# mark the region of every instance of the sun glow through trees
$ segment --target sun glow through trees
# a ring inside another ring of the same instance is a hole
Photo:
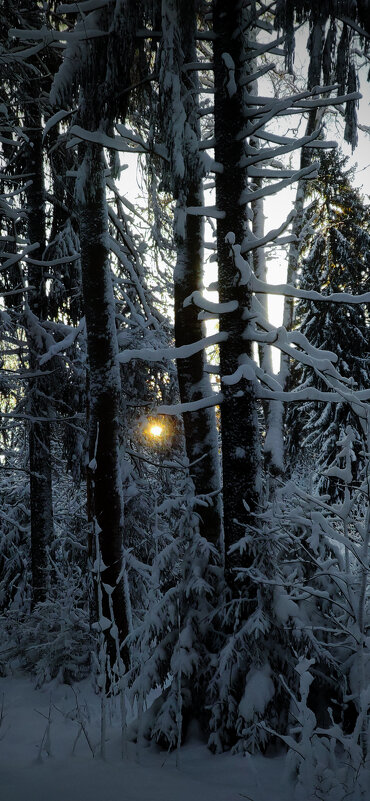
[[[149,432],[148,430],[149,435],[155,439],[158,439],[164,436],[164,428],[161,424],[155,423],[149,427]]]

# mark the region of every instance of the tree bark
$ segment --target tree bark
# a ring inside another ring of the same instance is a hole
[[[207,506],[201,505],[195,507],[200,516],[200,533],[220,551],[221,547],[221,530],[220,485],[218,454],[218,442],[214,409],[205,409],[183,413],[183,420],[187,455],[189,462],[190,475],[193,479],[196,495],[201,496],[207,495]],[[203,232],[202,217],[186,215],[185,234],[184,238],[178,242],[176,267],[174,276],[175,338],[177,348],[197,341],[205,337],[204,324],[198,319],[199,309],[193,304],[184,307],[184,300],[195,290],[201,291],[203,286],[202,252]],[[211,388],[209,378],[205,371],[205,353],[201,351],[193,356],[177,360],[177,369],[181,402],[192,402],[211,394]],[[198,185],[187,190],[186,205],[193,206],[203,205],[202,192]]]
[[[85,143],[81,147],[82,160],[77,181],[77,204],[79,212],[83,303],[86,322],[89,375],[89,444],[88,495],[91,508],[89,513],[100,552],[96,557],[101,577],[97,576],[97,598],[101,597],[101,626],[104,633],[109,660],[112,667],[118,658],[117,642],[127,670],[129,663],[129,649],[122,644],[129,632],[131,624],[130,598],[123,558],[124,514],[119,451],[119,430],[121,386],[113,290],[109,258],[108,225],[105,179],[105,165],[103,148],[99,144]],[[134,53],[136,9],[134,3],[128,0],[115,16],[104,8],[100,15],[100,28],[108,32],[106,36],[86,42],[81,81],[80,120],[82,127],[92,131],[99,129],[108,133],[115,118],[119,113],[124,120],[128,102],[127,93],[119,100],[118,88],[130,85],[130,68]]]
[[[264,451],[264,461],[266,469],[270,475],[270,481],[269,492],[271,497],[274,491],[274,477],[282,474],[284,470],[284,439],[283,428],[284,410],[282,402],[277,400],[270,400],[263,403],[265,426]],[[264,198],[259,198],[252,203],[253,218],[252,225],[253,232],[257,239],[262,239],[264,235]],[[265,251],[265,246],[253,250],[253,264],[256,277],[263,282],[267,282],[267,269]],[[260,366],[269,375],[273,376],[272,349],[270,345],[259,345],[258,349]],[[261,294],[257,297],[268,320],[268,294]],[[254,148],[259,148],[259,139],[250,137]],[[256,187],[262,188],[262,178],[254,178]]]
[[[28,391],[29,433],[30,492],[32,590],[32,605],[45,601],[48,589],[48,549],[52,543],[53,531],[52,474],[51,468],[50,427],[48,419],[49,398],[51,393],[50,382],[47,375],[30,378]],[[41,110],[39,100],[39,81],[28,83],[26,90],[25,117],[25,129],[30,141],[25,145],[26,153],[24,166],[26,175],[32,173],[32,183],[26,188],[28,237],[31,243],[38,243],[39,247],[32,253],[32,258],[39,261],[43,259],[45,248],[46,232]],[[43,333],[40,324],[47,314],[44,268],[33,264],[30,260],[28,268],[28,283],[33,288],[28,294],[25,317],[26,332],[29,350],[29,365],[31,374],[40,372],[39,359],[43,352]]]
[[[224,399],[221,405],[222,459],[225,552],[225,566],[226,578],[231,588],[235,588],[235,567],[240,566],[241,558],[238,552],[229,553],[230,547],[236,544],[244,533],[243,526],[255,524],[254,514],[258,505],[260,494],[260,447],[254,382],[246,379],[234,385],[227,384],[224,379],[233,374],[242,363],[244,354],[252,355],[251,342],[243,338],[251,305],[251,294],[236,263],[236,249],[231,245],[242,246],[246,231],[247,210],[241,199],[247,184],[246,170],[240,165],[245,154],[244,141],[243,90],[241,81],[246,69],[245,28],[248,23],[248,10],[246,1],[231,4],[226,0],[216,0],[214,7],[214,31],[216,36],[214,46],[215,100],[215,160],[222,165],[222,171],[216,172],[216,194],[217,208],[224,216],[217,220],[217,238],[219,273],[219,298],[221,303],[237,301],[237,310],[220,316],[220,331],[227,333],[227,340],[220,345],[220,363],[221,387]]]
[[[177,259],[174,277],[175,340],[177,347],[194,343],[205,336],[204,323],[198,319],[199,309],[193,304],[184,307],[184,300],[195,291],[203,291],[203,216],[187,214],[187,207],[203,206],[202,174],[203,170],[197,147],[201,137],[198,112],[199,82],[197,71],[183,69],[180,77],[182,100],[185,113],[183,151],[185,177],[178,195],[175,219],[175,237],[177,249]],[[221,552],[221,514],[218,445],[215,412],[212,407],[183,413],[183,419],[186,449],[191,475],[197,496],[207,496],[206,502],[196,506],[200,522],[200,533]],[[196,401],[212,393],[209,377],[205,371],[206,363],[204,352],[200,351],[192,356],[176,360],[181,403]],[[186,4],[178,0],[168,3],[174,12],[178,27],[181,48],[180,61],[182,67],[189,63],[193,64],[197,61],[196,40],[196,1],[191,0]]]
[[[80,231],[83,299],[87,333],[90,385],[89,454],[89,469],[91,488],[92,515],[98,536],[102,565],[102,614],[108,621],[112,619],[109,597],[111,592],[114,622],[117,627],[120,644],[126,638],[129,630],[128,601],[122,573],[123,526],[124,522],[119,456],[119,418],[120,380],[114,302],[107,245],[107,211],[105,195],[104,161],[102,149],[99,145],[87,144],[82,167],[84,184],[82,189],[84,200],[80,200]],[[117,659],[116,645],[112,629],[106,636],[108,653],[113,664]]]

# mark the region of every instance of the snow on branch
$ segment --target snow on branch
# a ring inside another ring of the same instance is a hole
[[[219,209],[215,206],[192,206],[186,208],[186,213],[190,215],[197,216],[203,216],[210,217],[218,219],[225,219],[225,212]]]
[[[109,244],[110,250],[114,253],[128,273],[133,285],[135,288],[148,322],[158,329],[160,328],[158,321],[153,315],[145,296],[145,291],[133,266],[130,260],[117,241],[113,237],[109,236]],[[127,234],[126,234],[113,210],[109,208],[109,215],[113,220],[117,228],[125,239],[127,238]]]
[[[352,542],[350,538],[341,534],[338,530],[331,525],[328,519],[319,512],[312,510],[312,519],[318,520],[320,525],[328,535],[330,537],[343,545],[351,551],[360,565],[368,571],[368,565],[362,560],[361,547]],[[285,485],[285,491],[288,496],[296,495],[301,499],[309,503],[311,509],[313,497],[291,480]],[[331,516],[334,508],[328,504],[319,496],[315,496],[315,504]],[[340,510],[337,505],[335,512],[339,518],[342,516]]]
[[[277,228],[271,230],[262,237],[258,238],[249,230],[248,235],[244,240],[241,249],[241,253],[242,255],[263,246],[271,243],[278,239],[280,235],[290,224],[296,215],[295,208],[289,214],[286,220]],[[293,241],[297,241],[295,236]]]
[[[5,201],[4,197],[0,197],[0,213],[6,217],[6,218],[15,222],[20,219],[25,217],[26,215],[24,211],[13,206]]]
[[[296,402],[300,403],[310,401],[315,401],[343,403],[344,399],[342,393],[339,393],[334,390],[330,391],[321,391],[314,387],[307,387],[303,389],[294,391],[271,390],[260,387],[256,392],[256,396],[260,399],[273,400],[278,400],[284,402]],[[355,394],[351,396],[351,400],[356,403],[365,402],[370,400],[370,390],[358,390]]]
[[[355,22],[354,20],[347,16],[342,15],[338,15],[337,18],[345,24],[352,28],[355,31],[362,37],[368,39],[369,39],[369,33]]]
[[[262,178],[266,179],[285,178],[293,178],[296,174],[296,169],[278,169],[270,167],[260,167],[250,166],[248,170],[248,176],[252,178]]]
[[[265,65],[251,74],[244,77],[239,81],[240,86],[244,86],[253,83],[265,74],[270,71],[274,70],[277,64],[274,63],[270,63]]]
[[[228,302],[222,303],[213,302],[203,297],[200,290],[193,291],[184,301],[183,304],[184,308],[193,304],[202,310],[216,314],[220,314],[231,313],[237,310],[238,306],[238,301],[232,300]]]
[[[257,138],[280,145],[286,145],[287,150],[282,152],[287,152],[292,148],[304,146],[305,147],[328,149],[337,148],[337,142],[335,141],[320,140],[314,141],[319,135],[322,129],[317,129],[309,136],[296,139],[284,136],[280,136],[269,131],[261,130],[256,134]],[[271,156],[279,155],[275,150],[271,150]],[[269,151],[261,151],[265,153]]]
[[[353,92],[348,94],[336,97],[323,98],[319,98],[315,100],[309,100],[300,102],[294,105],[295,108],[304,109],[311,109],[318,108],[323,106],[332,105],[341,105],[349,101],[354,100],[359,100],[363,97],[360,92]]]
[[[255,107],[245,112],[245,118],[248,119],[258,116],[259,120],[253,124],[248,122],[245,134],[247,136],[251,136],[273,118],[289,113],[291,113],[296,104],[308,98],[325,91],[334,91],[337,85],[333,85],[328,87],[315,87],[311,90],[307,90],[287,97],[282,99],[278,99],[271,97],[264,98],[253,95],[250,96],[250,103]],[[329,97],[326,102],[329,104]]]
[[[167,161],[169,158],[166,148],[163,144],[157,144],[155,145],[147,143],[143,138],[136,134],[132,131],[125,125],[121,123],[117,123],[116,128],[118,132],[121,136],[129,141],[136,143],[142,147],[145,152],[155,153],[158,156]]]
[[[194,412],[204,408],[206,408],[218,405],[223,401],[223,394],[219,392],[198,400],[194,401],[170,405],[164,405],[158,406],[155,410],[156,414],[171,415],[181,415],[187,412]]]
[[[269,284],[257,278],[248,261],[243,258],[241,246],[235,243],[235,235],[231,232],[228,236],[228,240],[232,249],[236,268],[239,272],[241,277],[241,283],[247,286],[251,292],[259,294],[269,294],[300,298],[308,300],[322,302],[326,303],[330,302],[350,304],[366,304],[370,303],[370,292],[364,293],[359,295],[355,295],[345,292],[332,293],[329,295],[324,295],[314,290],[307,290],[299,289],[290,284]],[[208,288],[213,290],[217,289],[217,285],[213,284]],[[298,336],[298,332],[290,332],[289,336]],[[278,330],[272,326],[267,330],[276,332]],[[258,317],[261,312],[261,307],[258,310]],[[305,347],[308,341],[305,337]],[[270,326],[265,319],[264,322]]]
[[[59,122],[69,116],[73,114],[73,111],[69,111],[62,109],[57,112],[49,118],[45,124],[43,131],[43,140],[44,140],[49,131]]]
[[[75,253],[73,254],[69,254],[65,256],[53,259],[37,260],[38,259],[27,258],[27,262],[32,264],[32,265],[44,267],[51,267],[64,264],[70,263],[76,261],[80,259],[80,253]]]
[[[285,56],[285,50],[279,49],[279,45],[283,44],[285,40],[285,36],[281,35],[272,42],[264,43],[257,43],[256,40],[246,39],[245,43],[247,48],[248,48],[246,57],[248,61],[251,61],[267,52],[267,53],[281,55]]]
[[[81,0],[81,2],[77,2],[63,3],[57,7],[57,13],[60,14],[77,13],[81,14],[90,12],[91,11],[95,11],[106,6],[113,3],[115,0]]]
[[[164,359],[171,360],[181,358],[189,358],[195,354],[208,347],[226,341],[228,336],[226,332],[221,332],[201,339],[196,342],[178,347],[167,347],[155,349],[151,348],[145,348],[126,350],[119,353],[118,360],[121,363],[127,363],[134,359],[139,359],[151,362],[158,362]]]
[[[25,294],[35,290],[37,288],[33,285],[29,285],[26,287],[20,287],[16,289],[8,290],[7,291],[3,290],[0,291],[0,296],[3,297],[11,296],[20,294],[25,293]]]
[[[331,293],[330,295],[324,295],[314,290],[305,290],[297,288],[289,284],[280,284],[278,285],[266,283],[258,279],[253,274],[250,284],[252,291],[264,294],[282,295],[286,297],[291,297],[309,300],[316,302],[329,302],[351,304],[366,304],[370,303],[370,292],[364,293],[359,295],[355,295],[344,292]]]
[[[43,46],[52,45],[61,42],[68,43],[89,40],[87,39],[106,37],[108,33],[100,29],[89,28],[86,19],[84,26],[72,32],[52,30],[43,26],[39,30],[19,29],[11,28],[8,35],[21,41],[41,41]]]
[[[243,362],[233,374],[223,377],[223,383],[230,385],[235,385],[243,378],[250,381],[257,379],[255,386],[255,395],[257,399],[262,400],[301,403],[312,401],[339,403],[348,402],[360,416],[362,410],[367,408],[367,404],[370,399],[370,389],[352,391],[342,387],[333,387],[328,390],[320,390],[314,387],[307,387],[291,391],[284,391],[276,378],[257,365],[247,354],[243,354]],[[208,371],[219,375],[219,367],[210,364]],[[299,358],[300,351],[292,351],[294,358]],[[323,376],[327,384],[327,378]]]
[[[28,254],[38,249],[40,246],[38,242],[36,242],[29,245],[27,245],[21,253],[12,254],[1,266],[0,270],[3,271],[14,265],[25,258]]]
[[[263,310],[258,300],[254,296],[252,305],[255,312],[254,321],[264,330],[271,335],[275,334],[275,338],[268,337],[264,339],[259,332],[250,330],[250,325],[246,332],[246,337],[252,340],[265,341],[272,344],[297,361],[311,367],[330,389],[329,397],[324,400],[332,400],[336,402],[347,402],[358,416],[362,419],[366,416],[368,407],[365,403],[368,397],[368,391],[354,391],[346,386],[351,383],[351,379],[344,378],[334,366],[332,362],[337,361],[337,356],[329,351],[322,351],[313,347],[304,336],[298,332],[288,332],[282,327],[276,330],[264,317]],[[284,393],[282,389],[278,390],[273,389],[273,397],[266,394],[266,398],[284,401],[295,401],[295,393]],[[306,399],[303,395],[301,400]]]
[[[117,137],[111,137],[98,130],[92,132],[85,129],[78,125],[73,125],[68,132],[75,137],[68,143],[67,147],[72,147],[80,140],[96,143],[108,149],[112,149],[123,152],[153,152],[160,157],[166,160],[167,156],[164,146],[159,145],[149,145],[139,136],[135,134],[123,125],[116,126],[121,136]],[[133,142],[133,146],[127,145],[127,141]]]
[[[7,53],[0,53],[0,62],[10,63],[23,61],[35,55],[45,48],[43,47],[47,46],[42,41],[41,43],[22,50],[16,49],[15,51],[11,51]]]
[[[276,389],[268,389],[255,382],[255,397],[260,400],[291,402],[320,401],[338,403],[343,403],[343,394],[335,391],[321,391],[313,387],[308,387],[302,390],[287,392]],[[201,409],[219,405],[223,402],[224,397],[222,392],[218,392],[204,398],[194,401],[170,405],[161,405],[155,408],[155,414],[172,415],[181,415],[188,412],[195,412]],[[223,377],[223,383],[227,385],[233,385],[239,382],[242,378],[248,381],[255,381],[255,377],[263,380],[261,375],[262,371],[252,360],[245,356],[248,361],[239,366],[234,374]],[[370,400],[370,390],[361,390],[351,395],[351,404],[359,409],[362,407],[366,408],[366,402]],[[271,381],[280,387],[277,381],[270,376],[264,375],[265,379]]]
[[[336,105],[341,105],[349,100],[356,100],[361,99],[361,93],[357,92],[353,92],[345,95],[308,99],[313,96],[335,90],[337,86],[332,85],[327,87],[314,87],[311,91],[307,90],[296,95],[292,95],[282,100],[277,100],[273,97],[269,96],[264,96],[250,95],[245,99],[245,105],[258,108],[258,113],[264,113],[264,107],[268,110],[275,110],[276,113],[290,113],[290,107],[297,109],[314,109],[318,107],[335,104]],[[253,116],[257,110],[252,108],[251,113]],[[245,116],[249,118],[250,112],[247,112]]]
[[[246,189],[241,196],[240,203],[250,203],[258,199],[274,194],[293,183],[304,178],[312,180],[313,178],[317,177],[320,165],[320,161],[315,161],[306,167],[294,173],[290,178],[286,178],[263,188],[253,191]]]
[[[85,326],[85,318],[82,318],[77,328],[72,328],[71,330],[60,342],[54,343],[49,347],[47,352],[42,355],[39,360],[40,367],[45,364],[55,356],[63,352],[69,348],[74,344],[80,333],[84,332]]]
[[[304,350],[306,354],[314,356],[321,370],[327,369],[329,361],[331,364],[337,361],[337,357],[335,353],[318,349],[310,344],[304,335],[296,331],[288,332],[284,326],[276,327],[272,326],[271,330],[267,328],[258,316],[257,323],[263,327],[262,331],[256,330],[248,331],[245,338],[249,339],[262,344],[270,344],[282,349],[291,344],[298,346],[302,349],[293,352],[299,360],[300,355]],[[257,319],[254,316],[253,320]],[[310,363],[305,361],[304,363]]]
[[[317,108],[325,106],[341,105],[350,100],[356,100],[361,98],[361,93],[355,92],[341,96],[333,96],[309,100],[305,98],[314,97],[316,93],[324,93],[328,91],[332,91],[336,86],[328,87],[314,87],[313,90],[300,93],[281,100],[269,97],[270,105],[260,108],[255,108],[245,112],[245,119],[259,117],[255,123],[248,122],[246,126],[245,136],[252,136],[256,133],[270,121],[276,117],[290,115]]]

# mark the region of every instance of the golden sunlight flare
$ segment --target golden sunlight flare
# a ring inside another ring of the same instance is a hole
[[[141,429],[141,435],[146,443],[146,445],[160,447],[168,446],[171,440],[172,430],[171,422],[167,419],[163,417],[150,417],[149,419],[143,420],[140,427]]]
[[[164,434],[164,426],[158,423],[155,423],[149,426],[149,435],[155,438],[159,438],[163,436]]]

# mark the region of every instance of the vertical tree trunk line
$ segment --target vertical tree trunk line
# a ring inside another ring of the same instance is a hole
[[[186,448],[190,473],[194,483],[196,495],[208,495],[208,505],[195,506],[200,516],[200,533],[221,552],[221,534],[220,481],[218,459],[218,442],[214,409],[205,409],[183,413],[183,419]],[[201,291],[203,284],[202,255],[202,242],[203,230],[202,217],[195,215],[186,215],[185,237],[178,245],[178,254],[174,277],[175,327],[175,341],[177,347],[193,343],[205,337],[204,324],[198,319],[199,309],[193,304],[184,307],[184,300],[195,290]],[[177,360],[177,369],[181,402],[192,402],[211,394],[210,382],[205,370],[205,353],[201,351],[193,356]],[[189,206],[202,206],[203,200],[201,188],[197,186],[188,190],[186,202]]]
[[[86,323],[89,378],[89,451],[88,482],[89,516],[93,525],[92,544],[97,540],[100,553],[95,555],[101,561],[97,577],[97,600],[101,592],[101,627],[104,632],[108,657],[112,667],[118,658],[117,643],[127,670],[130,662],[129,647],[123,644],[131,627],[131,607],[123,556],[124,534],[124,514],[119,447],[119,427],[121,384],[114,300],[109,253],[108,213],[106,199],[105,164],[103,146],[85,142],[81,147],[82,160],[77,181],[76,193],[80,224],[80,236],[83,304]],[[110,132],[114,119],[119,115],[124,121],[129,97],[126,92],[118,101],[121,86],[130,86],[130,70],[134,55],[136,22],[138,10],[133,0],[126,0],[119,12],[113,16],[104,8],[100,13],[100,27],[108,33],[104,38],[87,41],[81,78],[81,93],[79,111],[79,123],[88,130]],[[125,40],[121,37],[123,24],[127,25]]]
[[[109,597],[112,588],[113,615],[121,644],[129,632],[129,618],[122,569],[122,557],[124,514],[119,459],[119,418],[121,385],[117,357],[118,353],[114,301],[107,244],[107,209],[105,196],[104,159],[102,149],[99,145],[87,144],[82,169],[84,173],[83,200],[80,204],[80,230],[83,302],[86,321],[90,384],[89,454],[90,514],[97,528],[102,564],[102,584],[108,587],[102,594],[102,612],[104,618],[111,620]],[[112,664],[117,660],[115,638],[107,635],[108,653]],[[128,663],[127,650],[125,656]]]
[[[219,298],[221,303],[238,302],[237,310],[220,316],[220,331],[227,333],[227,340],[220,345],[220,369],[223,398],[221,409],[223,495],[226,579],[231,588],[235,587],[235,568],[241,564],[240,553],[229,554],[230,547],[236,544],[243,534],[243,525],[255,525],[254,513],[258,507],[260,495],[260,452],[256,401],[253,382],[245,379],[234,385],[225,384],[225,378],[234,373],[243,361],[243,354],[252,355],[251,343],[243,339],[252,295],[242,281],[242,277],[236,264],[231,242],[241,247],[246,233],[247,210],[241,199],[247,185],[246,170],[241,166],[244,150],[245,128],[242,80],[246,69],[245,28],[248,23],[248,10],[245,1],[232,5],[226,0],[215,0],[214,9],[215,138],[215,159],[224,168],[216,174],[216,199],[218,211],[223,213],[223,217],[217,220],[217,240],[219,275]]]
[[[186,113],[184,158],[186,179],[177,202],[177,220],[180,215],[185,218],[184,230],[175,223],[175,236],[177,248],[177,259],[174,276],[175,342],[178,347],[198,341],[205,335],[204,323],[198,319],[199,311],[194,304],[184,306],[185,299],[193,292],[203,290],[203,238],[204,228],[202,216],[187,214],[186,207],[203,206],[202,171],[199,156],[195,156],[191,149],[190,137],[200,142],[200,127],[197,112],[197,101],[199,97],[199,78],[196,70],[182,71],[182,87],[184,108]],[[221,539],[221,512],[218,443],[214,408],[205,408],[197,411],[185,412],[183,418],[186,450],[196,495],[207,495],[207,505],[202,504],[195,507],[200,517],[200,533],[220,551],[222,550]],[[205,371],[206,361],[204,352],[200,351],[193,356],[177,360],[177,370],[181,403],[192,402],[212,393],[209,378]],[[192,0],[185,5],[181,0],[175,0],[175,9],[181,38],[182,64],[197,62],[196,41],[196,2]],[[185,140],[188,132],[189,141]]]
[[[265,466],[270,475],[270,496],[274,490],[274,476],[283,474],[284,468],[284,453],[283,422],[284,410],[282,402],[277,400],[263,401],[264,419],[265,423],[264,456]],[[258,198],[252,204],[253,217],[252,230],[257,239],[262,239],[264,235],[264,198]],[[253,264],[256,277],[263,282],[267,282],[267,270],[265,246],[256,248],[253,252]],[[268,345],[259,345],[258,349],[260,366],[269,375],[273,376],[272,347]],[[257,296],[263,310],[264,315],[268,320],[268,294],[261,294]],[[252,136],[250,142],[255,148],[259,148],[259,139]],[[257,189],[262,187],[262,178],[254,178]]]
[[[32,259],[42,261],[45,249],[46,235],[42,133],[42,123],[39,99],[39,81],[27,85],[26,89],[28,97],[25,106],[25,127],[29,140],[26,145],[25,165],[25,173],[32,175],[32,182],[26,189],[28,237],[31,243],[38,243],[39,247],[33,251],[28,267],[28,280],[31,288],[26,304],[25,323],[29,352],[29,366],[31,374],[39,374],[30,378],[28,391],[29,433],[30,493],[32,589],[32,605],[45,601],[48,591],[49,575],[48,550],[53,540],[53,515],[50,425],[48,418],[50,383],[48,377],[41,375],[39,359],[43,352],[42,343],[43,338],[39,323],[47,316],[47,304],[44,267],[32,264]]]

